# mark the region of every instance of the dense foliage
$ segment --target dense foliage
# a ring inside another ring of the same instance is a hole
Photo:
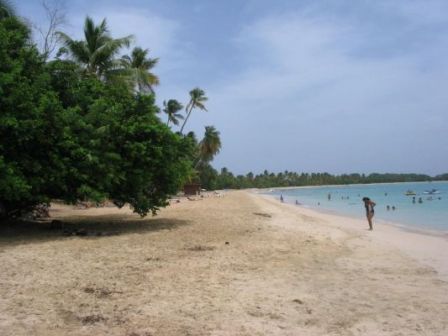
[[[448,181],[448,173],[446,173],[444,174],[438,175],[433,178],[433,180],[438,181]]]
[[[367,175],[363,174],[351,174],[333,175],[326,173],[299,173],[286,171],[275,174],[271,173],[266,170],[261,174],[255,175],[251,172],[245,175],[235,175],[226,168],[221,169],[220,174],[208,164],[201,169],[200,176],[202,185],[208,189],[227,189],[256,188],[288,187],[295,186],[332,185],[357,184],[382,183],[395,182],[410,182],[440,180],[448,180],[448,174],[441,175],[434,177],[421,174],[383,174],[375,173]]]
[[[113,200],[119,207],[128,202],[141,216],[156,211],[160,206],[164,206],[170,194],[176,193],[191,173],[194,144],[190,138],[173,133],[157,116],[158,108],[154,102],[154,96],[135,93],[124,81],[106,82],[94,74],[84,71],[82,65],[68,60],[55,60],[47,64],[31,42],[29,29],[13,17],[0,18],[0,212],[4,215],[12,215],[55,198],[74,203],[79,200],[91,200],[99,202],[107,198]]]

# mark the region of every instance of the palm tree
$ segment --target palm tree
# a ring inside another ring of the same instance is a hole
[[[153,86],[159,85],[159,78],[149,71],[158,63],[158,58],[151,59],[146,57],[149,52],[149,49],[143,49],[139,47],[135,47],[132,51],[131,56],[126,55],[121,58],[121,62],[123,67],[126,74],[129,78],[134,89],[137,89],[138,92],[144,92],[148,90],[149,92],[154,93]]]
[[[205,95],[205,93],[202,89],[198,88],[194,88],[194,89],[190,91],[190,100],[186,107],[187,116],[181,128],[180,132],[181,134],[188,120],[193,109],[196,108],[207,111],[207,110],[204,104],[208,99]]]
[[[183,105],[176,100],[171,98],[168,102],[164,101],[163,103],[164,107],[163,112],[165,112],[168,116],[167,122],[166,125],[168,126],[170,121],[171,122],[175,125],[179,125],[179,119],[184,119],[184,117],[179,113],[176,112],[180,111],[183,107]]]
[[[199,156],[196,168],[200,163],[204,163],[212,161],[215,155],[220,152],[221,146],[220,134],[214,126],[206,126],[205,131],[204,138],[200,141],[199,146]]]
[[[11,17],[15,17],[16,15],[15,10],[13,6],[10,1],[6,0],[0,0],[0,19]]]
[[[100,78],[104,78],[108,71],[112,69],[116,66],[117,62],[115,58],[119,52],[121,48],[129,46],[133,37],[131,36],[115,39],[111,37],[107,25],[106,18],[97,26],[91,18],[87,15],[84,25],[84,40],[78,41],[59,31],[58,34],[65,46],[63,51],[68,53],[74,61],[83,65],[88,73],[96,75]]]

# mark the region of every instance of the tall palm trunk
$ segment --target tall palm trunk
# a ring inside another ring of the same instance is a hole
[[[201,160],[200,156],[199,158],[196,159],[196,163],[194,165],[194,169],[197,169],[199,167],[202,162],[209,163],[206,161]]]
[[[186,124],[188,120],[193,108],[193,104],[191,104],[190,107],[190,109],[188,113],[187,112],[187,117],[186,117],[182,126],[180,130],[181,135],[182,134],[184,127]]]

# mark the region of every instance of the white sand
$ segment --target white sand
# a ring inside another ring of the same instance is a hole
[[[153,335],[364,335],[378,336],[448,335],[448,283],[445,279],[447,244],[443,239],[404,232],[389,226],[376,225],[374,232],[369,232],[364,221],[317,213],[245,192],[232,192],[222,198],[214,197],[198,201],[183,200],[162,211],[158,217],[141,219],[127,209],[119,210],[110,208],[79,210],[58,206],[53,209],[52,215],[71,223],[69,227],[82,227],[91,230],[118,231],[119,235],[99,238],[61,237],[54,233],[16,234],[4,233],[0,238],[0,336],[104,335],[146,336]]]
[[[441,234],[418,232],[397,227],[393,223],[385,224],[383,222],[377,223],[374,217],[374,231],[369,231],[367,220],[362,220],[340,215],[329,214],[310,209],[305,207],[288,204],[281,204],[285,207],[300,214],[312,217],[319,220],[327,227],[334,229],[340,229],[344,231],[360,234],[360,239],[365,238],[370,242],[395,248],[413,258],[424,265],[432,267],[438,273],[439,277],[448,280],[448,240],[446,235]],[[261,195],[267,202],[275,204],[278,203],[273,197]]]

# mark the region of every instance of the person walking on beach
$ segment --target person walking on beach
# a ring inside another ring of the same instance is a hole
[[[366,211],[366,214],[369,225],[369,230],[373,230],[373,226],[372,219],[374,215],[374,208],[376,204],[377,203],[375,203],[367,197],[364,197],[363,199]]]

